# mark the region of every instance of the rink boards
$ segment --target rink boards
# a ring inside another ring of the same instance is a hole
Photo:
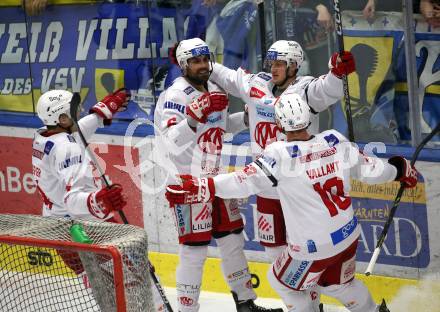
[[[106,167],[106,172],[112,181],[122,183],[129,196],[130,203],[125,212],[129,221],[145,228],[149,237],[151,257],[164,284],[171,287],[175,286],[174,274],[177,261],[176,253],[178,248],[175,229],[168,206],[163,197],[163,181],[164,175],[154,152],[156,144],[151,136],[146,138],[96,135],[93,139],[99,157]],[[398,209],[383,250],[375,268],[374,276],[367,278],[362,277],[373,292],[375,299],[382,297],[392,298],[401,286],[417,284],[417,280],[428,274],[436,274],[440,268],[440,243],[437,238],[440,234],[440,215],[439,206],[440,164],[433,161],[419,161],[416,166],[422,175],[417,188],[405,194]],[[8,136],[0,136],[0,144],[7,147],[0,161],[0,183],[3,206],[2,212],[39,214],[40,208],[40,200],[31,181],[31,140],[34,129],[11,127],[0,127],[0,133]],[[394,183],[377,187],[368,187],[353,180],[353,206],[362,228],[359,244],[357,262],[357,270],[360,274],[366,267],[381,229],[389,213],[397,187]],[[262,297],[276,296],[267,283],[265,276],[268,268],[268,264],[258,240],[256,229],[255,198],[240,201],[240,209],[246,224],[245,233],[245,251],[250,262],[251,271],[259,276],[261,282],[256,292]],[[207,262],[203,286],[205,290],[227,292],[227,288],[220,271],[217,248],[213,244],[209,249],[210,258]],[[239,169],[250,160],[249,147],[245,144],[225,144],[223,159],[227,170]]]

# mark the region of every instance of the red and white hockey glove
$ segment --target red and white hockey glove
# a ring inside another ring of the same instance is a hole
[[[191,103],[186,107],[186,113],[192,118],[198,122],[202,123],[206,123],[207,119],[207,116],[213,112],[217,111],[221,111],[225,109],[228,105],[229,101],[227,96],[225,93],[217,92],[213,92],[209,93],[207,92],[202,95]]]
[[[90,213],[94,216],[100,219],[104,219],[113,211],[117,211],[121,210],[127,204],[122,194],[122,186],[119,184],[113,184],[108,188],[104,188],[98,191],[91,193],[88,197],[87,203]]]
[[[131,96],[127,89],[123,88],[108,95],[103,99],[97,103],[90,109],[90,113],[95,113],[107,120],[111,120],[113,116],[116,112],[123,111],[126,109]]]
[[[344,75],[348,75],[356,70],[355,61],[353,56],[351,52],[347,51],[343,51],[342,54],[340,54],[336,52],[332,55],[329,61],[329,67],[331,71],[336,77],[340,78]]]
[[[388,159],[388,163],[389,163],[397,168],[397,174],[395,180],[396,181],[404,182],[405,188],[412,188],[416,186],[417,182],[418,173],[414,166],[411,166],[411,165],[410,161],[400,156],[394,156]]]
[[[171,206],[178,204],[189,204],[205,202],[213,202],[215,195],[215,189],[214,180],[211,178],[197,178],[190,175],[181,175],[182,183],[181,185],[171,185],[167,186],[166,193],[165,195]]]

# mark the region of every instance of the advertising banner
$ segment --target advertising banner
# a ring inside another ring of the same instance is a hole
[[[21,7],[0,7],[2,18],[0,25],[0,109],[19,112],[34,112],[34,104],[41,94],[48,90],[56,88],[66,89],[80,93],[86,110],[109,93],[124,86],[132,92],[132,103],[127,111],[118,115],[120,119],[153,118],[153,110],[157,97],[181,72],[180,68],[169,61],[170,48],[182,39],[199,37],[207,41],[219,59],[225,53],[223,61],[230,66],[236,68],[249,62],[250,54],[255,53],[255,48],[249,49],[246,38],[251,28],[256,26],[256,7],[252,2],[242,1],[229,5],[223,3],[207,5],[202,1],[181,1],[171,4],[165,1],[126,3],[104,3],[60,5],[49,5],[41,15],[26,18]],[[232,33],[224,31],[232,28],[241,31]],[[223,40],[228,48],[223,51]],[[257,42],[254,37],[252,47]]]
[[[3,146],[0,161],[0,192],[1,202],[0,213],[29,214],[41,215],[42,205],[42,200],[36,189],[32,173],[32,140],[28,138],[15,138],[0,136],[0,146]],[[105,144],[91,144],[91,148],[95,151],[98,161],[108,177],[110,183],[121,183],[128,203],[124,211],[130,223],[139,226],[143,226],[143,220],[142,198],[140,189],[131,179],[126,172],[120,170],[121,167],[125,167],[124,154],[124,147],[115,145]],[[139,162],[139,156],[137,148],[130,148],[134,169]]]
[[[360,12],[344,12],[344,48],[352,52],[356,60],[356,72],[349,76],[349,86],[354,124],[357,129],[361,129],[356,136],[356,140],[365,142],[378,141],[389,143],[407,142],[411,140],[409,121],[407,71],[405,60],[404,33],[403,29],[404,21],[401,13],[393,12],[377,12],[375,20],[366,20]],[[415,49],[417,70],[419,77],[419,86],[416,92],[421,108],[421,119],[422,133],[428,133],[440,122],[440,64],[439,60],[440,46],[440,32],[438,28],[431,28],[420,15],[415,15]],[[333,125],[337,130],[345,131],[345,116],[336,106]],[[434,140],[439,140],[438,135]]]

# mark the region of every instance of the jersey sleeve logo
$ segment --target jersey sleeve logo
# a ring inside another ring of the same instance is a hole
[[[75,138],[71,135],[67,135],[68,140],[72,143],[76,143],[76,142]]]
[[[272,78],[271,76],[265,73],[261,73],[257,75],[258,77],[266,81],[270,81]]]
[[[201,150],[205,153],[211,154],[215,154],[217,155],[221,153],[223,142],[223,136],[225,132],[226,131],[222,129],[217,127],[212,127],[214,128],[210,128],[200,135],[198,139],[198,144]]]
[[[192,93],[195,89],[193,87],[189,86],[188,87],[184,89],[184,93],[186,93],[188,95]]]
[[[166,101],[164,104],[164,109],[167,109],[176,110],[183,114],[185,113],[185,105],[180,104],[170,101]]]
[[[263,149],[272,142],[277,141],[277,135],[281,133],[281,129],[274,123],[270,122],[261,122],[257,124],[255,128],[254,133],[255,142]]]
[[[262,155],[262,156],[259,160],[264,162],[268,167],[273,168],[276,164],[276,160],[273,158],[266,155]]]
[[[80,155],[76,155],[69,158],[67,158],[63,161],[58,164],[59,169],[60,171],[69,167],[82,163],[82,156]]]
[[[336,145],[340,142],[338,138],[333,134],[331,134],[329,135],[324,137],[324,138],[328,143],[330,147],[332,147]]]
[[[38,158],[38,159],[42,159],[44,155],[44,153],[36,149],[33,149],[32,154],[32,156]]]
[[[262,91],[259,89],[255,87],[252,87],[250,90],[250,97],[257,98],[261,98],[265,96],[266,94]]]
[[[175,116],[167,120],[167,128],[168,128],[177,124],[177,120]]]
[[[44,153],[48,155],[49,155],[50,152],[54,145],[55,144],[51,141],[47,141],[44,148]]]

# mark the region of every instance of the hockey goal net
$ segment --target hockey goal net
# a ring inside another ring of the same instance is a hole
[[[152,311],[152,304],[147,253],[147,236],[143,229],[133,226],[102,222],[80,221],[63,218],[52,218],[30,215],[18,215],[0,214],[0,311],[10,312],[17,311],[40,311],[44,312],[59,311],[101,311],[105,312],[138,311]],[[73,223],[80,224],[92,243],[73,243],[70,229]]]

